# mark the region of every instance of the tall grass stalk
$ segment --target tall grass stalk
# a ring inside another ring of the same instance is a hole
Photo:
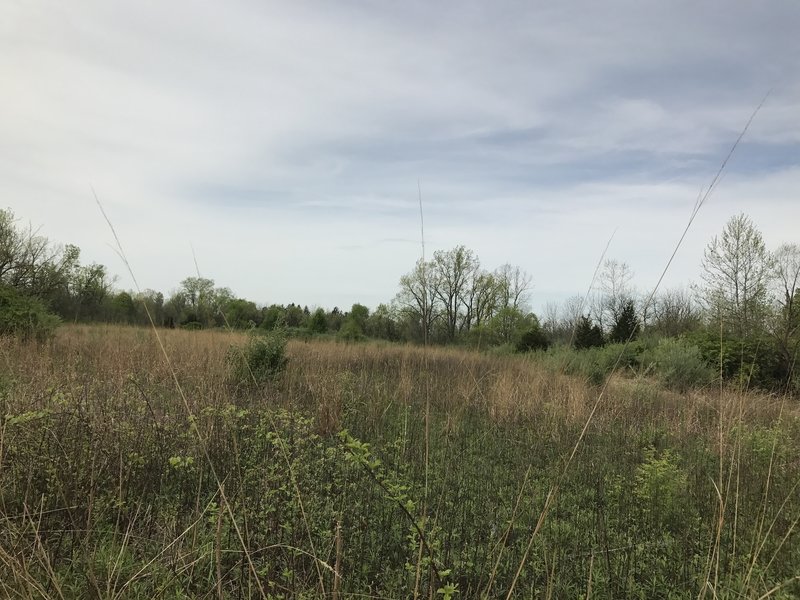
[[[196,437],[208,466],[217,486],[222,504],[227,512],[251,572],[256,582],[261,597],[266,600],[267,596],[262,585],[246,543],[238,525],[230,504],[227,500],[222,482],[218,476],[204,439],[196,424],[196,418],[191,409],[188,400],[167,352],[146,302],[142,303],[162,354],[170,372],[176,389],[182,401],[186,414],[190,421],[190,428]],[[125,252],[121,242],[111,221],[107,215],[93,187],[92,192],[103,217],[108,225],[116,242],[118,253],[129,274],[138,292],[142,292]]]
[[[660,276],[645,302],[645,310],[650,306],[662,282],[696,217],[700,210],[716,187],[730,159],[749,128],[752,122],[770,95],[771,89],[763,98],[752,113],[714,176],[706,192],[699,197],[691,213],[687,223],[666,264]],[[558,494],[560,483],[570,466],[582,443],[596,411],[605,395],[609,380],[606,379],[599,393],[592,409],[560,474],[549,490],[535,528],[532,533],[527,547],[507,594],[507,600],[512,597],[516,583],[528,557],[530,549],[545,520],[553,502]],[[617,358],[612,371],[618,367],[624,352],[632,340],[636,332],[632,330]],[[724,505],[722,503],[720,513],[722,520]],[[722,480],[722,471],[720,471],[719,478],[720,484]]]

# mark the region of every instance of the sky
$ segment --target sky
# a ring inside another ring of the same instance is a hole
[[[703,249],[731,216],[745,211],[760,229],[769,248],[800,240],[800,5],[793,0],[765,2],[624,0],[559,2],[470,1],[210,2],[54,2],[3,0],[0,11],[0,205],[54,241],[79,245],[83,261],[105,263],[123,290],[135,286],[114,248],[114,238],[95,201],[94,189],[118,235],[140,287],[170,292],[196,272],[260,304],[289,302],[326,307],[389,302],[421,253],[420,191],[426,255],[462,244],[473,250],[488,270],[505,263],[517,264],[532,276],[532,308],[585,292],[609,238],[607,257],[629,264],[641,292],[653,288],[686,225],[698,196],[706,189],[757,105],[770,93],[690,229],[663,284],[678,287],[698,280]]]

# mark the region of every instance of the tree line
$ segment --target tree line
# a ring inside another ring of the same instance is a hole
[[[770,253],[759,230],[744,213],[730,218],[721,233],[710,241],[703,255],[701,281],[688,287],[662,291],[652,297],[635,289],[632,269],[624,262],[612,259],[604,262],[588,297],[572,297],[561,303],[548,303],[540,316],[530,310],[532,276],[511,263],[487,269],[473,251],[461,245],[449,250],[437,250],[429,260],[419,260],[410,271],[400,277],[396,297],[372,310],[358,302],[346,310],[335,307],[329,310],[295,303],[260,305],[200,276],[187,276],[169,296],[154,290],[135,292],[116,289],[105,265],[81,263],[78,246],[53,244],[31,226],[21,227],[11,210],[0,210],[0,331],[23,330],[39,321],[44,329],[54,326],[49,314],[69,322],[106,322],[197,329],[216,327],[269,330],[283,328],[297,336],[326,335],[349,340],[372,338],[401,342],[467,345],[480,348],[503,346],[515,351],[543,350],[552,345],[582,349],[636,340],[643,336],[685,339],[717,360],[731,377],[747,372],[758,380],[787,382],[794,377],[796,356],[800,347],[800,245],[785,243]]]

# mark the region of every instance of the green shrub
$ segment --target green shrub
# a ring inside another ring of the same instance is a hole
[[[341,327],[337,335],[338,339],[350,342],[354,342],[366,339],[362,329],[356,320],[351,318],[348,318]]]
[[[0,287],[0,334],[12,335],[27,339],[33,338],[42,341],[52,336],[60,321],[58,317],[48,312],[43,303],[36,299],[21,294],[14,288],[4,285]]]
[[[547,336],[538,325],[530,328],[521,335],[515,346],[517,352],[527,352],[537,350],[546,350],[550,345],[550,341]]]
[[[693,333],[688,339],[700,349],[704,361],[717,373],[721,371],[724,379],[739,383],[744,387],[759,387],[765,389],[781,389],[786,385],[789,375],[773,339],[766,335],[755,334],[745,337],[738,337],[727,334],[721,338],[718,331],[709,329]]]
[[[685,499],[688,479],[686,474],[679,465],[677,459],[670,450],[665,450],[659,457],[653,448],[649,448],[645,452],[644,462],[636,470],[634,494],[641,503],[645,511],[649,513],[655,524],[680,530],[680,525],[686,517],[686,503]]]
[[[275,330],[267,334],[253,334],[245,346],[232,346],[228,351],[229,376],[234,383],[247,386],[261,384],[275,379],[285,370],[288,359],[286,355],[286,336],[280,331]]]
[[[656,372],[666,386],[677,391],[685,391],[691,387],[706,385],[713,379],[713,372],[704,360],[700,349],[684,340],[672,338],[665,338],[652,350],[647,352],[642,362],[647,365],[654,365]]]

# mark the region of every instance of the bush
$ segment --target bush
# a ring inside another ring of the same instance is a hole
[[[356,342],[365,339],[363,331],[357,321],[351,318],[348,318],[341,327],[337,335],[338,339],[348,342]]]
[[[637,468],[634,494],[644,510],[649,514],[654,526],[679,531],[685,522],[689,509],[686,502],[686,492],[688,481],[687,475],[680,466],[676,457],[668,450],[664,451],[661,456],[657,456],[655,449],[650,448],[645,451],[644,462]]]
[[[14,288],[0,284],[0,334],[12,335],[26,339],[34,338],[42,341],[52,336],[60,321],[58,317],[48,312],[43,303],[36,299],[23,295]]]
[[[245,346],[232,346],[228,351],[229,376],[234,383],[247,386],[258,385],[274,380],[285,370],[288,359],[286,355],[286,338],[282,331],[275,331],[268,334],[253,334]]]
[[[517,352],[527,352],[537,350],[547,350],[550,345],[550,341],[547,336],[540,327],[535,326],[523,333],[515,346]]]
[[[786,384],[789,375],[781,364],[781,359],[773,339],[766,335],[752,335],[745,338],[739,338],[729,335],[720,338],[719,332],[710,329],[692,334],[688,339],[698,347],[704,360],[715,372],[719,372],[721,366],[722,374],[725,379],[736,382],[745,387],[758,387],[766,389],[779,389]]]
[[[665,338],[660,341],[658,345],[643,358],[642,363],[655,365],[656,372],[667,387],[680,391],[685,391],[691,387],[708,384],[713,378],[713,372],[704,360],[700,349],[684,340],[671,338]]]

